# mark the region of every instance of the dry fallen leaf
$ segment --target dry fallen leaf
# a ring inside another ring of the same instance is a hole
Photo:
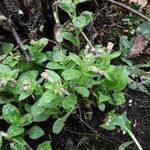
[[[144,8],[144,6],[145,8],[148,3],[147,0],[129,0],[129,4],[133,2],[133,3],[137,3],[141,6],[140,9]]]
[[[140,34],[138,34],[133,40],[133,45],[129,54],[129,58],[136,58],[140,56],[140,55],[145,49],[148,43],[148,41],[144,35]]]

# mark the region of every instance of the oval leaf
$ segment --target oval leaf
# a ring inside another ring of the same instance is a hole
[[[86,18],[84,16],[80,16],[78,17],[74,17],[72,21],[72,22],[74,26],[74,27],[78,28],[82,28],[85,27],[87,22],[86,23]]]
[[[81,74],[79,70],[73,69],[67,69],[69,70],[65,70],[62,74],[63,78],[66,80],[72,80],[80,77]]]
[[[40,127],[36,125],[35,124],[32,128],[31,127],[29,131],[28,135],[29,133],[29,138],[32,139],[36,140],[37,139],[41,137],[45,134],[44,130]]]
[[[8,128],[7,133],[10,138],[11,138],[19,135],[23,133],[24,132],[24,128],[13,125],[12,125]]]
[[[17,107],[11,104],[7,104],[5,105],[4,105],[2,110],[2,114],[4,118],[8,123],[15,124],[19,124],[20,122],[20,112],[17,108]]]
[[[62,105],[64,109],[71,110],[69,109],[74,108],[77,102],[77,100],[76,96],[72,95],[65,97],[62,102]]]
[[[65,124],[64,125],[65,120],[64,116],[63,118],[60,118],[55,121],[53,125],[53,133],[58,134],[60,133],[63,128]]]
[[[37,150],[52,150],[51,143],[50,141],[46,141],[44,142],[38,146]]]

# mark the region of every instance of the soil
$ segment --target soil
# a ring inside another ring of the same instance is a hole
[[[57,135],[52,133],[52,126],[54,121],[51,117],[47,121],[37,124],[43,128],[46,134],[41,138],[37,140],[30,140],[27,136],[26,139],[27,143],[34,149],[36,149],[38,144],[47,140],[52,140],[52,146],[54,150],[114,150],[118,150],[118,147],[124,142],[131,140],[128,135],[124,134],[118,130],[113,131],[109,132],[98,127],[104,122],[106,113],[110,110],[109,106],[103,114],[97,108],[93,106],[92,110],[88,110],[92,112],[91,119],[88,119],[84,116],[80,115],[80,111],[75,114],[71,115],[67,121],[64,129],[61,133]],[[119,37],[125,33],[121,32],[125,30],[122,28],[124,28],[122,20],[128,12],[105,3],[106,2],[99,2],[99,9],[93,1],[92,5],[88,3],[80,5],[78,9],[79,11],[88,10],[92,11],[95,15],[94,20],[89,27],[85,29],[85,31],[90,39],[95,43],[100,43],[106,46],[109,41],[113,42],[117,48],[119,44]],[[132,90],[128,88],[125,90],[126,102],[124,105],[120,107],[119,111],[123,112],[124,111],[128,111],[128,117],[132,123],[132,128],[135,135],[141,144],[144,150],[150,150],[150,95],[137,91]],[[44,28],[43,32],[37,31],[37,37],[32,36],[32,38],[38,38],[44,36],[53,40],[53,31],[54,21],[51,13],[43,10],[42,14],[48,14],[44,18]],[[11,32],[7,28],[3,28],[0,25],[0,42],[11,42],[15,43],[15,40],[12,40]],[[20,38],[27,38],[29,36],[28,31],[25,27],[22,30],[22,25],[16,24],[17,31],[22,37]],[[0,126],[0,130],[7,131],[8,126],[5,122],[1,121]],[[137,150],[137,147],[133,144],[127,148],[130,150]],[[109,17],[110,13],[116,13],[120,13],[113,17]],[[9,150],[7,142],[4,149]],[[64,22],[67,20],[66,15],[62,20]],[[37,26],[41,23],[40,21],[35,23]],[[94,34],[96,34],[95,38],[90,37]],[[53,44],[50,44],[49,47],[53,47]],[[63,11],[61,16],[64,16]]]
[[[65,128],[59,135],[51,134],[52,133],[52,129],[51,129],[53,122],[51,118],[47,121],[39,124],[40,126],[44,128],[47,134],[43,137],[40,139],[36,141],[27,140],[31,147],[36,148],[37,144],[37,143],[44,142],[42,141],[50,139],[53,141],[52,144],[54,150],[109,150],[118,150],[118,147],[123,143],[131,140],[128,135],[124,135],[123,133],[118,130],[117,130],[110,132],[104,130],[99,128],[99,126],[104,120],[104,114],[101,114],[101,113],[97,108],[93,107],[93,115],[91,121],[86,121],[80,120],[80,118],[74,115],[70,116],[70,117],[67,122]],[[127,102],[120,109],[121,111],[125,111],[124,110],[128,112],[128,118],[131,120],[132,124],[132,129],[135,135],[141,144],[144,150],[149,150],[150,148],[150,142],[149,144],[150,138],[150,101],[149,103],[150,95],[128,89],[125,92]],[[132,150],[137,150],[137,147],[133,144],[127,149]],[[131,101],[132,99],[132,103],[133,104],[129,105],[129,101]],[[86,122],[90,127],[90,128],[85,124],[83,123]]]

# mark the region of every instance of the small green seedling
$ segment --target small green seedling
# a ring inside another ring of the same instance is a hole
[[[141,146],[136,138],[133,133],[131,129],[131,124],[130,126],[131,122],[128,120],[127,116],[127,112],[122,113],[121,115],[116,115],[113,111],[109,113],[106,121],[103,125],[100,126],[108,130],[112,130],[116,129],[116,126],[119,126],[123,132],[128,133],[135,143],[139,149],[139,150],[143,150]]]

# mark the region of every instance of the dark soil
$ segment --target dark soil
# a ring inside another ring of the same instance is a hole
[[[98,127],[104,122],[105,116],[109,109],[104,112],[106,113],[101,113],[97,108],[93,106],[92,110],[88,110],[92,112],[91,119],[88,119],[84,116],[80,115],[80,113],[74,114],[67,120],[66,125],[63,131],[58,135],[52,134],[52,127],[54,120],[50,118],[50,119],[45,122],[37,124],[42,127],[46,134],[41,138],[37,140],[29,140],[28,136],[26,139],[27,143],[34,149],[36,149],[38,145],[46,140],[51,140],[52,142],[53,150],[114,150],[118,150],[119,145],[127,141],[131,140],[128,135],[124,135],[123,133],[118,130],[109,132]],[[94,20],[89,27],[85,29],[85,31],[91,41],[96,44],[100,43],[106,46],[109,41],[115,42],[115,47],[118,47],[119,40],[119,36],[123,35],[123,25],[122,20],[128,12],[117,8],[103,2],[99,2],[99,7],[98,9],[94,2],[91,4],[87,3],[79,6],[79,12],[86,9],[94,12],[95,16]],[[126,99],[126,103],[120,107],[119,111],[128,111],[128,117],[132,122],[132,128],[137,138],[141,144],[144,150],[150,150],[150,95],[132,90],[128,89],[125,92]],[[16,28],[18,32],[22,39],[29,38],[38,38],[44,36],[53,40],[53,32],[54,20],[51,11],[51,7],[44,9],[46,7],[43,3],[42,15],[40,16],[41,22],[39,21],[35,22],[35,26],[40,26],[42,22],[44,24],[44,28],[41,33],[38,29],[36,32],[37,36],[32,35],[26,27],[22,28],[22,24],[16,24]],[[11,33],[8,28],[4,28],[0,25],[0,43],[5,41],[15,43],[15,40],[12,38]],[[0,130],[7,131],[8,126],[5,122],[1,121],[0,126]],[[137,147],[133,144],[127,149],[132,150],[137,150]],[[119,13],[119,16],[109,17],[110,13]],[[64,16],[62,11],[61,15],[63,19],[61,20],[64,22],[68,19]],[[28,16],[20,19],[23,21],[28,20]],[[4,149],[9,150],[7,142]],[[98,35],[94,38],[90,37],[96,33]],[[131,104],[128,103],[132,100]],[[102,10],[99,13],[98,10]],[[34,17],[33,15],[30,19]],[[50,47],[53,45],[49,45]]]
[[[66,124],[65,129],[58,135],[52,134],[52,132],[51,128],[53,123],[52,118],[47,121],[39,124],[42,128],[43,127],[47,134],[43,137],[36,141],[31,140],[33,141],[27,139],[28,143],[35,149],[37,147],[37,143],[43,142],[45,140],[51,139],[54,150],[109,150],[118,150],[118,147],[124,142],[129,141],[131,140],[129,136],[124,134],[118,130],[110,132],[104,130],[99,128],[99,126],[104,120],[104,114],[101,114],[98,109],[94,108],[93,109],[93,115],[91,121],[80,120],[80,117],[75,116],[77,115],[72,115],[68,120]],[[150,103],[149,98],[150,100],[150,95],[147,95],[141,92],[137,92],[132,90],[127,89],[125,92],[126,97],[127,101],[125,104],[120,110],[124,110],[128,112],[128,117],[132,122],[132,129],[135,135],[141,144],[144,150],[149,150],[150,148],[150,142],[149,144],[150,138]],[[132,150],[137,150],[137,147],[133,144],[127,149]],[[131,105],[128,104],[131,99],[133,101]]]
[[[150,95],[147,95],[141,92],[134,91],[128,90],[126,93],[126,97],[128,101],[132,99],[133,102],[130,108],[128,105],[127,109],[129,117],[134,125],[133,130],[135,134],[139,140],[145,150],[149,150],[150,148],[150,115]]]

